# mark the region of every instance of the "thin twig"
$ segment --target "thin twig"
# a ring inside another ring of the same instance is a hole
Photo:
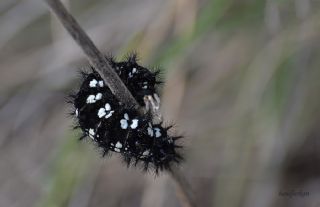
[[[60,1],[61,0],[45,0],[49,6],[51,10],[58,18],[69,33],[78,44],[86,55],[90,62],[95,68],[115,96],[128,107],[133,107],[140,108],[137,102],[116,73],[111,67],[106,60],[104,56],[97,48],[92,41],[84,31],[73,17],[66,9]],[[181,174],[179,170],[175,169],[175,170],[170,171],[172,177],[175,181],[179,190],[179,192],[183,200],[182,206],[194,207],[196,206],[194,201],[192,192],[189,184],[185,177]]]
[[[45,0],[50,7],[51,11],[56,15],[65,28],[73,38],[78,44],[86,55],[90,62],[95,68],[102,78],[106,83],[114,95],[124,104],[129,107],[138,106],[138,104],[119,77],[116,73],[111,67],[106,60],[105,56],[99,51],[92,41],[69,12],[66,9],[63,5],[59,0]]]
[[[178,168],[173,168],[175,169],[170,170],[170,173],[172,178],[175,182],[177,188],[177,192],[179,199],[180,197],[181,206],[184,207],[195,207],[197,206],[195,202],[194,195],[194,194],[189,183],[185,177],[182,173]]]

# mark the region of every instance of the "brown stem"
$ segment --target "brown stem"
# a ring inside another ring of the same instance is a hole
[[[116,73],[111,67],[106,60],[105,56],[99,51],[92,41],[69,12],[66,9],[63,5],[59,0],[45,0],[50,7],[51,11],[56,15],[65,28],[73,38],[78,44],[86,55],[90,62],[95,68],[100,75],[106,83],[114,95],[123,103],[128,107],[139,106],[138,104]]]
[[[170,171],[171,175],[171,176],[175,182],[177,189],[177,196],[178,196],[181,203],[181,206],[186,207],[195,207],[197,206],[195,202],[194,195],[194,194],[189,183],[185,177],[179,169],[175,168]]]
[[[84,31],[73,17],[66,9],[60,1],[61,0],[45,0],[49,6],[51,10],[58,18],[65,28],[73,38],[78,44],[86,55],[90,62],[95,68],[115,96],[128,107],[132,107],[141,108],[137,102],[116,73],[111,67],[106,60],[104,56],[97,48],[92,41]],[[175,170],[170,171],[172,177],[175,181],[178,188],[179,194],[182,200],[182,206],[194,207],[196,206],[193,197],[190,186],[185,178],[179,171],[180,170],[175,169]]]

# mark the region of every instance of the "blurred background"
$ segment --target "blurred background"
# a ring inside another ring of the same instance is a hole
[[[103,0],[65,0],[64,3],[102,51],[106,53],[112,53],[120,59],[132,51],[138,51],[142,66],[160,66],[165,83],[161,90],[163,115],[167,121],[176,123],[176,130],[183,133],[186,137],[183,142],[186,160],[180,167],[190,184],[198,206],[211,207],[279,207],[320,207],[320,80],[320,0]],[[164,207],[185,206],[180,202],[173,179],[165,172],[156,178],[152,173],[144,174],[138,169],[127,169],[116,155],[102,160],[97,149],[86,141],[78,142],[79,131],[72,131],[72,119],[66,114],[70,108],[65,102],[66,95],[79,86],[78,70],[88,65],[87,59],[54,16],[50,14],[45,3],[39,0],[0,0],[0,206],[7,207],[83,207],[94,206],[119,207],[123,206],[138,207]]]

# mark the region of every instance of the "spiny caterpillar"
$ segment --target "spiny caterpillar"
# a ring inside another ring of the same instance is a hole
[[[128,108],[115,97],[97,72],[91,66],[92,72],[82,72],[82,83],[78,92],[74,94],[70,95],[73,108],[72,114],[76,117],[77,123],[75,128],[80,128],[84,134],[80,138],[90,137],[102,151],[104,156],[111,151],[120,153],[124,160],[128,166],[142,163],[143,170],[154,169],[157,174],[159,170],[170,170],[172,163],[179,163],[182,159],[181,155],[177,152],[177,148],[181,147],[176,144],[176,140],[182,138],[182,136],[170,136],[168,131],[172,126],[166,127],[162,126],[162,122],[154,124],[152,112],[148,111],[144,114],[139,113],[135,108]],[[151,72],[150,70],[139,65],[136,60],[136,55],[130,55],[125,61],[117,62],[112,57],[107,57],[108,62],[118,75],[140,105],[145,107],[145,97],[149,96],[158,97],[156,87],[161,81],[157,80],[158,72]]]

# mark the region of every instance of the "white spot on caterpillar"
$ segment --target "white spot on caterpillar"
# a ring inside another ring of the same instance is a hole
[[[128,124],[126,119],[121,119],[120,122],[122,130],[123,129],[127,129],[128,128]]]
[[[153,133],[154,135],[152,128],[150,126],[147,128],[148,134],[150,137],[153,137]]]
[[[107,118],[111,117],[114,112],[115,111],[111,111],[111,107],[109,103],[106,103],[105,106],[105,108],[100,108],[98,112],[98,117],[100,118],[105,117],[107,120]]]
[[[98,80],[94,79],[90,81],[89,86],[92,87],[96,87],[97,81]]]
[[[94,103],[98,100],[101,100],[102,96],[102,93],[99,93],[95,95],[89,95],[87,98],[86,102],[90,104],[90,103]]]
[[[92,135],[94,135],[95,134],[94,129],[90,128],[89,130],[89,134]]]
[[[89,95],[87,98],[86,102],[90,104],[91,103],[95,103],[96,102],[95,97],[95,95]]]
[[[94,136],[95,134],[94,129],[90,128],[89,131],[89,137],[93,139],[94,141]]]
[[[106,119],[110,117],[111,117],[114,112],[115,111],[109,111],[109,112],[105,117]]]
[[[100,108],[98,112],[98,117],[101,118],[105,116],[106,115],[106,111],[105,108]]]
[[[127,113],[124,114],[124,119],[122,119],[120,120],[121,128],[123,129],[127,129],[129,124],[128,121],[129,121],[129,117]],[[135,129],[139,126],[138,125],[139,120],[137,119],[133,119],[131,122],[130,128]]]
[[[95,99],[97,100],[101,100],[102,96],[102,93],[98,93],[97,95],[96,93]]]
[[[147,150],[143,152],[142,156],[146,156],[149,155],[150,151],[148,150]]]
[[[98,82],[100,83],[98,83],[101,88],[102,86],[103,88],[104,84],[102,80],[100,81]]]
[[[118,141],[115,146],[117,148],[121,149],[122,148],[122,144]]]
[[[76,109],[75,112],[76,117],[78,117],[79,113],[78,114],[78,109]]]
[[[143,82],[143,85],[145,85],[141,88],[146,89],[148,88],[148,84],[147,86],[148,82]]]
[[[138,124],[139,119],[138,121],[138,119],[133,119],[132,122],[133,123],[129,126],[133,129],[137,128]]]
[[[116,148],[114,148],[114,151],[119,152],[120,152],[120,149]]]
[[[137,71],[136,67],[135,69],[134,67],[131,72],[129,74],[129,78],[132,78],[134,73],[138,72]]]
[[[111,110],[111,107],[109,103],[107,103],[105,104],[105,108],[107,111]]]
[[[157,138],[161,136],[161,133],[159,128],[154,128],[155,132],[155,135]]]

